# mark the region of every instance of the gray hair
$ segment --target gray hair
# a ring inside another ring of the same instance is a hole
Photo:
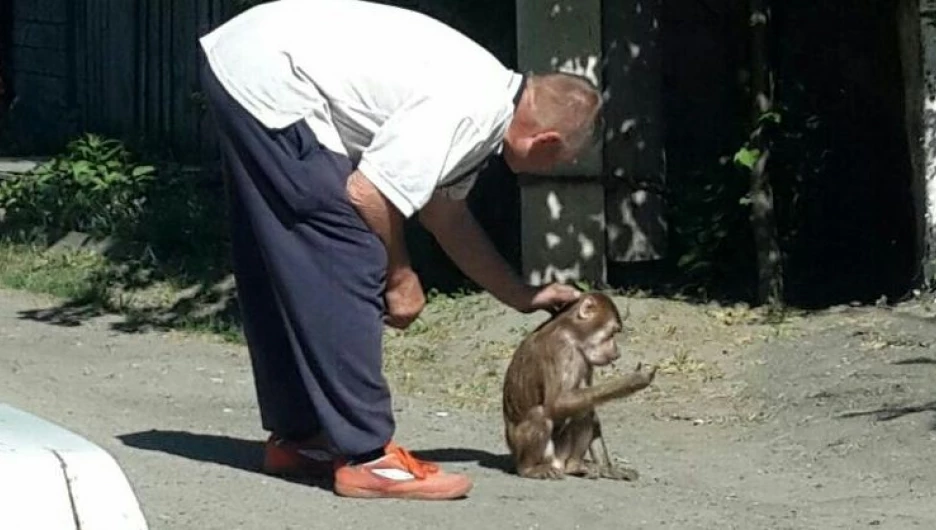
[[[567,73],[555,72],[542,74],[529,74],[528,79],[529,101],[532,119],[538,127],[544,130],[554,130],[560,133],[563,139],[565,149],[571,153],[578,153],[594,136],[600,117],[600,113],[603,101],[600,91],[590,80],[583,76]]]

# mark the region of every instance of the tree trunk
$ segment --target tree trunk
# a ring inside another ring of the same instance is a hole
[[[750,194],[751,206],[750,219],[756,247],[758,272],[757,301],[759,305],[767,304],[771,313],[782,310],[783,304],[783,290],[781,257],[774,213],[774,201],[767,168],[770,152],[770,140],[764,129],[773,105],[773,92],[767,52],[767,33],[769,8],[767,0],[750,0],[751,62],[751,84],[753,103],[750,149],[759,154],[750,171]]]
[[[921,109],[920,140],[922,150],[920,164],[925,186],[925,215],[926,229],[925,234],[926,250],[923,256],[925,279],[928,289],[936,289],[936,0],[919,0],[920,40],[922,47],[922,93],[910,95],[920,100]]]

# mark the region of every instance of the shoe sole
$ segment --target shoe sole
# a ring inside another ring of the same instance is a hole
[[[335,494],[339,496],[351,498],[374,499],[379,498],[396,499],[419,500],[430,500],[434,501],[445,500],[458,500],[466,497],[473,487],[472,484],[448,490],[444,490],[431,492],[419,491],[412,491],[390,492],[337,484],[337,482],[334,487]]]

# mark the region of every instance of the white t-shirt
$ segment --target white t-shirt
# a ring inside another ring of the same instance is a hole
[[[251,8],[200,39],[211,69],[234,99],[269,129],[281,129],[304,119],[325,147],[346,156],[407,218],[423,207],[436,192],[463,199],[473,186],[479,165],[493,153],[499,153],[524,77],[502,65],[490,52],[452,28],[419,12],[360,0],[277,0]]]

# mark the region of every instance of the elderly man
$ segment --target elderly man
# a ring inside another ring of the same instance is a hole
[[[425,301],[420,281],[409,264],[402,222],[415,214],[460,269],[500,301],[520,312],[556,309],[580,296],[574,288],[558,284],[536,287],[525,284],[501,258],[464,203],[484,161],[499,154],[513,171],[534,173],[575,157],[591,134],[602,98],[587,80],[559,74],[523,76],[504,67],[482,47],[446,25],[410,10],[357,0],[275,0],[247,10],[200,39],[206,60],[202,79],[218,132],[230,204],[234,269],[263,427],[268,432],[263,468],[267,473],[308,476],[334,474],[334,492],[343,496],[442,499],[463,498],[472,487],[469,477],[443,472],[438,465],[419,460],[395,441],[390,391],[382,373],[382,325],[405,329],[422,311]]]

